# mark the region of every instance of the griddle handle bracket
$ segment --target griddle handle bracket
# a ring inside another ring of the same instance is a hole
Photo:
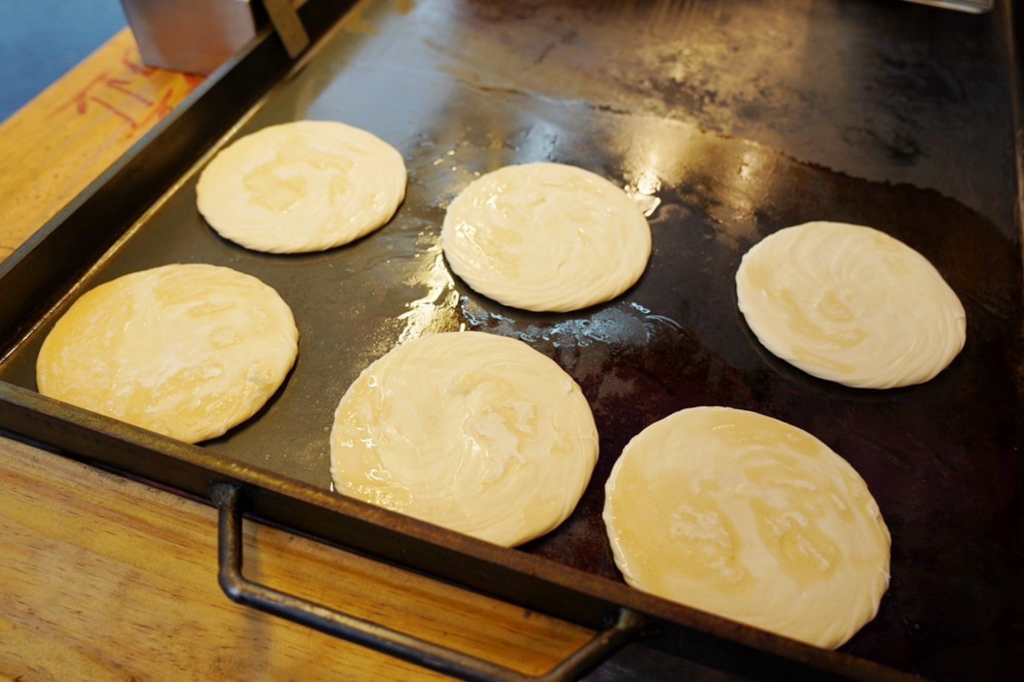
[[[291,0],[263,0],[263,4],[271,23],[281,39],[290,58],[295,59],[310,45],[310,38]]]
[[[239,486],[232,484],[218,484],[211,489],[211,496],[219,511],[218,541],[219,583],[226,594],[234,601],[445,674],[467,680],[523,682],[527,681],[566,682],[576,680],[607,658],[636,634],[644,623],[641,615],[623,607],[612,625],[597,634],[586,644],[541,676],[531,676],[385,627],[288,594],[248,580],[242,575],[243,553],[242,515]]]

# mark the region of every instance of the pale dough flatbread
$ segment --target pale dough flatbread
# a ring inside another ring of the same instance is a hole
[[[518,340],[475,332],[454,332],[426,336],[399,346],[364,370],[339,402],[331,436],[332,479],[338,492],[503,546],[515,546],[550,531],[567,518],[577,504],[591,476],[598,452],[598,437],[590,408],[576,383],[556,363]]]
[[[198,209],[220,236],[253,250],[278,253],[319,251],[348,243],[388,223],[404,198],[407,181],[405,162],[397,150],[370,133],[338,122],[324,121],[300,121],[268,127],[238,140],[217,154],[200,175],[196,190]]]
[[[476,179],[453,200],[445,216],[442,231],[442,247],[452,270],[476,291],[505,305],[529,310],[562,312],[580,309],[612,299],[630,288],[644,272],[651,252],[651,232],[643,212],[624,191],[599,175],[576,167],[551,163],[536,163],[502,168]]]
[[[938,272],[923,256],[896,239],[872,228],[832,222],[813,222],[781,230],[759,242],[745,255],[736,275],[738,305],[752,331],[769,351],[806,372],[818,377],[859,388],[890,388],[926,382],[948,366],[964,346],[966,335],[966,315],[960,300]]]
[[[837,648],[874,617],[889,581],[890,536],[879,510],[863,480],[850,465],[813,436],[793,426],[756,413],[719,407],[686,408],[648,427],[628,443],[607,481],[604,517],[616,563],[629,585],[668,599],[822,647]]]
[[[186,442],[196,442],[216,437],[255,414],[280,386],[296,359],[298,334],[290,308],[273,289],[254,277],[223,267],[200,264],[175,264],[129,274],[92,289],[79,298],[56,323],[42,345],[37,361],[37,382],[40,393]]]

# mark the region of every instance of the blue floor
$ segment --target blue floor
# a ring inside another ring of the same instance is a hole
[[[126,22],[119,0],[0,0],[0,120],[5,119],[92,52],[124,26]]]

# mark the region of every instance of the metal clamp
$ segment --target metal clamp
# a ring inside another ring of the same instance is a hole
[[[298,15],[297,11],[290,0],[263,0],[264,7],[274,28],[281,38],[289,57],[293,59],[303,52],[310,44],[310,38]]]
[[[635,635],[644,623],[639,613],[624,608],[619,611],[616,621],[605,630],[596,634],[589,642],[541,676],[532,676],[398,632],[372,622],[357,618],[248,580],[242,574],[242,517],[239,485],[220,484],[213,487],[211,496],[219,510],[218,547],[219,563],[219,582],[226,594],[234,601],[422,666],[452,676],[468,680],[522,682],[530,680],[545,682],[566,682],[577,679],[608,657]]]

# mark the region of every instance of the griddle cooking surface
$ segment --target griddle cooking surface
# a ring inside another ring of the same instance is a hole
[[[338,400],[361,369],[402,341],[432,332],[466,328],[519,338],[555,360],[580,383],[594,411],[601,438],[600,460],[581,504],[565,525],[523,550],[619,582],[601,520],[604,482],[624,444],[647,425],[677,410],[696,405],[725,405],[762,412],[809,431],[851,462],[873,491],[893,536],[892,583],[878,614],[844,649],[876,662],[940,677],[983,676],[1016,659],[1024,633],[1020,437],[1021,243],[1013,220],[1012,133],[992,50],[973,42],[991,33],[990,20],[886,3],[685,2],[621,3],[438,2],[368,4],[293,78],[278,86],[237,135],[296,118],[337,120],[367,129],[400,149],[410,170],[408,196],[391,224],[352,245],[313,255],[275,256],[247,251],[215,236],[195,209],[195,174],[190,175],[89,278],[87,287],[126,273],[170,262],[208,262],[252,273],[278,290],[294,312],[301,332],[299,361],[281,391],[257,417],[205,447],[212,452],[325,488],[330,487],[328,434]],[[887,391],[852,390],[810,377],[772,357],[753,337],[736,308],[733,277],[743,252],[769,233],[810,219],[870,224],[925,254],[958,293],[968,313],[968,345],[948,369],[926,385]],[[579,165],[646,197],[653,234],[653,255],[642,281],[617,300],[572,314],[535,314],[506,308],[476,294],[449,273],[439,245],[440,226],[449,201],[477,175],[509,164],[544,160]],[[56,315],[52,314],[6,363],[3,379],[33,389],[37,348]],[[971,130],[954,127],[970,111]],[[804,63],[793,63],[801,39]]]

